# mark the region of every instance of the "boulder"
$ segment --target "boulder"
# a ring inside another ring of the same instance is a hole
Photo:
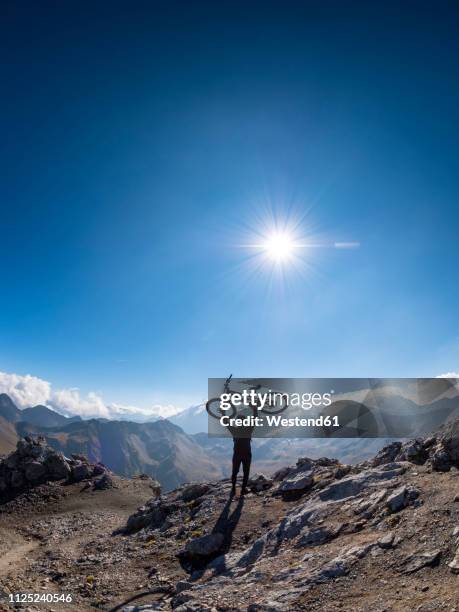
[[[323,501],[334,500],[339,500],[354,497],[369,488],[383,484],[387,480],[391,480],[404,473],[405,469],[400,463],[386,464],[378,469],[372,469],[361,472],[358,474],[354,474],[331,483],[326,487],[320,491],[319,496]]]
[[[296,463],[296,468],[300,467],[304,469],[305,470],[310,470],[313,468],[314,464],[313,460],[307,457],[299,457]]]
[[[71,473],[69,462],[62,453],[55,450],[46,444],[46,440],[41,437],[34,439],[27,436],[18,441],[15,451],[0,461],[0,491],[2,496],[17,495],[21,490],[41,484],[47,481],[52,481],[68,479]],[[87,459],[84,463],[87,467]]]
[[[14,488],[20,488],[24,486],[25,482],[24,476],[22,472],[19,470],[14,470],[11,474],[11,486]]]
[[[431,466],[434,471],[446,472],[451,469],[451,459],[449,454],[445,448],[441,444],[434,448],[434,449],[430,459]]]
[[[419,491],[416,489],[411,487],[401,486],[393,491],[393,493],[387,498],[386,503],[387,506],[391,512],[398,512],[404,508],[416,499],[419,495]]]
[[[112,479],[109,475],[105,473],[99,478],[94,481],[94,490],[104,490],[108,489],[113,488],[115,487],[114,483]]]
[[[75,482],[79,482],[90,477],[91,475],[91,470],[90,466],[86,463],[78,462],[72,468],[71,472],[72,476],[72,480]]]
[[[224,537],[222,533],[213,533],[190,540],[186,545],[182,554],[183,554],[189,557],[206,557],[216,553],[221,549],[224,541]]]
[[[44,463],[46,468],[49,473],[49,480],[55,480],[65,479],[70,476],[71,470],[62,453],[53,451],[48,453]]]
[[[387,498],[386,503],[387,506],[391,512],[397,512],[406,507],[408,503],[408,489],[405,485],[398,488]]]
[[[168,512],[161,502],[161,500],[156,500],[153,502],[150,501],[147,505],[140,508],[128,518],[126,526],[124,530],[127,533],[135,532],[147,527],[151,529],[159,528],[164,522],[167,517]]]
[[[299,539],[295,547],[317,546],[325,543],[329,541],[338,535],[340,529],[332,529],[325,527],[320,527],[316,528],[312,528],[306,529]]]
[[[92,475],[94,477],[100,476],[106,472],[107,470],[106,466],[103,464],[99,462],[94,465]]]
[[[384,464],[393,462],[399,453],[402,446],[401,442],[397,441],[383,447],[376,455],[371,462],[371,465],[375,467]]]
[[[437,565],[440,559],[441,553],[442,552],[438,549],[435,550],[422,552],[417,552],[410,556],[405,559],[402,563],[402,571],[406,574],[410,574],[415,572],[425,567],[431,567]]]
[[[41,459],[44,455],[46,447],[45,448],[44,441],[40,440],[39,440],[35,442],[34,442],[29,446],[28,455],[33,458],[36,459]]]
[[[248,480],[248,485],[249,489],[253,492],[260,492],[268,489],[273,486],[273,481],[262,474],[258,474]]]
[[[72,460],[76,461],[77,462],[86,462],[87,460],[85,456],[81,454],[76,453],[72,453],[71,456]]]
[[[455,420],[445,426],[442,432],[441,431],[440,439],[442,446],[448,455],[452,464],[459,468],[459,419],[455,419]]]
[[[459,550],[455,552],[457,553],[456,554],[452,561],[449,564],[448,562],[448,566],[453,573],[458,574],[459,572]]]
[[[399,454],[397,457],[397,460],[402,461],[408,461],[419,465],[424,464],[428,457],[428,452],[422,439],[417,439],[404,443]]]
[[[312,486],[313,482],[313,471],[308,471],[306,472],[301,472],[293,476],[289,477],[282,481],[281,485],[279,486],[278,491],[282,495],[294,493],[302,493],[308,490]]]
[[[377,543],[380,548],[385,549],[389,549],[393,547],[395,537],[393,533],[389,532],[380,538]]]
[[[339,465],[335,470],[333,474],[335,479],[340,479],[349,474],[353,466],[349,465]]]
[[[20,439],[17,443],[16,451],[17,455],[21,457],[25,457],[29,455],[28,454],[29,444],[24,439]]]
[[[278,470],[273,474],[272,479],[276,482],[284,480],[293,470],[293,468],[291,467],[286,466]]]
[[[195,484],[191,484],[186,487],[182,492],[181,498],[185,502],[189,502],[194,500],[202,496],[209,491],[210,487],[209,485],[202,483],[197,483]]]
[[[6,458],[4,463],[7,469],[14,470],[18,468],[20,464],[22,456],[17,453],[18,452],[14,452],[11,454]]]
[[[30,461],[25,468],[25,477],[29,482],[33,483],[37,483],[43,480],[46,474],[46,469],[43,463],[36,461]]]

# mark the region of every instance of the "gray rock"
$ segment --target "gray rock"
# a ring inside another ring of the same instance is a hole
[[[127,533],[131,533],[147,527],[154,529],[159,528],[164,523],[168,513],[165,508],[161,503],[161,500],[156,500],[147,506],[142,507],[135,513],[128,518],[126,526],[124,530]]]
[[[379,539],[377,543],[380,548],[385,549],[389,549],[393,547],[395,537],[393,533],[389,532]]]
[[[376,455],[370,463],[375,467],[380,465],[393,462],[399,453],[403,443],[397,441],[390,444],[382,448]]]
[[[313,474],[311,470],[307,472],[302,472],[291,477],[286,478],[281,484],[277,490],[282,494],[296,492],[303,492],[307,490],[312,486],[313,482]]]
[[[273,474],[272,479],[276,482],[284,480],[293,470],[294,468],[287,466],[278,470]]]
[[[204,495],[210,490],[210,486],[206,484],[202,483],[197,483],[195,484],[191,484],[186,487],[183,491],[181,496],[184,502],[188,502],[192,501]]]
[[[5,459],[5,465],[8,469],[13,470],[19,467],[21,456],[16,452],[15,452],[11,454]]]
[[[408,494],[408,488],[405,486],[401,486],[395,490],[387,499],[386,504],[391,512],[397,512],[406,507],[409,501]]]
[[[314,461],[311,459],[307,457],[299,457],[296,463],[297,468],[300,467],[304,470],[311,470],[314,466]]]
[[[99,478],[94,481],[94,487],[93,485],[94,490],[103,490],[110,489],[115,487],[115,485],[112,479],[109,475],[105,473],[102,477]]]
[[[92,477],[95,477],[100,476],[106,473],[107,469],[105,465],[99,462],[94,465],[92,473]]]
[[[91,475],[91,470],[90,466],[86,463],[78,462],[72,468],[72,480],[75,482],[79,482],[90,477]]]
[[[403,573],[410,574],[415,572],[425,567],[431,567],[438,564],[441,554],[441,550],[437,549],[432,551],[420,552],[415,553],[406,558],[402,563],[402,569]]]
[[[190,589],[193,587],[193,583],[187,580],[181,580],[176,583],[175,588],[176,593],[179,593]]]
[[[224,541],[224,536],[220,533],[212,533],[191,540],[187,543],[184,550],[184,554],[192,557],[196,556],[201,557],[205,557],[213,554],[219,551]]]
[[[448,455],[453,465],[459,468],[459,419],[455,419],[455,420],[447,424],[443,429],[440,436],[440,440],[442,445],[444,449]]]
[[[431,456],[430,462],[434,471],[446,472],[450,470],[452,464],[450,455],[442,445],[438,445],[434,450]]]
[[[335,470],[333,476],[334,474],[334,478],[339,479],[340,479],[348,475],[352,468],[352,466],[348,465],[339,465]]]
[[[63,454],[58,452],[50,452],[46,457],[45,462],[45,466],[49,474],[49,480],[56,480],[65,479],[69,477],[71,472],[71,468],[65,460]]]
[[[348,498],[354,497],[362,492],[372,486],[377,486],[387,480],[390,480],[399,476],[405,472],[406,468],[400,464],[396,463],[383,466],[379,469],[370,469],[357,474],[352,475],[333,482],[319,492],[319,496],[321,500],[342,500]]]
[[[33,458],[37,459],[41,459],[44,455],[45,449],[46,448],[42,442],[36,442],[32,444],[31,444],[28,451],[28,455]]]
[[[31,461],[26,465],[25,470],[25,477],[29,482],[33,483],[37,483],[41,481],[45,476],[46,470],[45,466],[41,463],[37,461]]]
[[[459,550],[457,550],[456,553],[455,557],[453,559],[449,564],[448,562],[448,566],[453,573],[458,574],[459,572]]]
[[[24,457],[28,456],[29,445],[24,439],[20,439],[17,443],[17,447],[16,448],[17,452],[20,457]]]
[[[329,541],[338,535],[340,529],[332,529],[325,527],[319,527],[317,528],[311,528],[306,530],[301,536],[295,546],[296,548],[300,547],[311,546],[316,546],[321,545]]]
[[[347,549],[339,556],[335,558],[321,568],[315,571],[311,576],[311,581],[317,583],[323,582],[330,579],[346,575],[354,564],[360,559],[364,558],[375,545],[376,543],[372,542],[361,546],[355,546]]]
[[[260,492],[268,489],[273,486],[273,481],[262,474],[258,474],[249,479],[248,485],[249,489],[253,492]]]
[[[11,486],[14,488],[20,488],[24,486],[25,485],[25,481],[24,476],[22,472],[18,470],[14,470],[11,475]]]
[[[403,461],[408,461],[412,463],[419,464],[424,464],[428,457],[428,453],[423,440],[421,439],[416,439],[403,444],[400,453],[396,459]]]

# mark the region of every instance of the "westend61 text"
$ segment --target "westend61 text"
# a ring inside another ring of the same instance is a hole
[[[220,424],[225,427],[262,427],[265,423],[271,427],[339,427],[339,421],[338,416],[325,416],[321,415],[315,418],[307,418],[297,417],[286,418],[279,415],[266,415],[265,417],[255,416],[237,417],[233,418],[226,415],[220,418]]]

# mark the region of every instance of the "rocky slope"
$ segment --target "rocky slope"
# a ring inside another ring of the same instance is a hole
[[[429,438],[387,445],[372,459],[351,467],[332,459],[299,459],[296,464],[278,471],[272,478],[253,476],[248,496],[232,499],[228,480],[192,483],[161,495],[157,484],[147,478],[128,480],[109,474],[110,484],[102,490],[95,486],[94,468],[81,458],[58,457],[71,469],[63,481],[24,482],[0,507],[0,582],[4,597],[13,592],[72,593],[72,603],[29,609],[110,610],[177,610],[181,612],[220,610],[276,611],[281,610],[351,610],[355,611],[412,610],[459,610],[459,420]],[[0,465],[0,471],[18,469],[26,471],[37,442],[21,442],[12,461],[10,457]],[[75,465],[88,465],[84,480],[75,485]],[[39,443],[43,465],[54,451]],[[49,471],[45,478],[58,476]]]

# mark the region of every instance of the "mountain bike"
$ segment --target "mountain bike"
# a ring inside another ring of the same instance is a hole
[[[239,409],[250,409],[255,417],[259,412],[271,415],[275,415],[285,411],[288,406],[288,400],[284,393],[282,395],[281,402],[272,406],[265,404],[262,409],[260,400],[255,399],[249,406],[236,406],[231,403],[231,396],[228,401],[230,408],[225,410],[221,408],[221,396],[209,399],[206,404],[206,410],[211,417],[218,419],[222,416],[228,416],[231,418],[235,417]],[[232,379],[232,373],[226,380],[224,384],[224,389],[223,393],[230,394],[230,396],[236,395],[240,395],[240,391],[230,390],[230,383]],[[247,387],[248,392],[253,391],[257,392],[262,388],[262,384]],[[241,381],[245,383],[249,381]]]

